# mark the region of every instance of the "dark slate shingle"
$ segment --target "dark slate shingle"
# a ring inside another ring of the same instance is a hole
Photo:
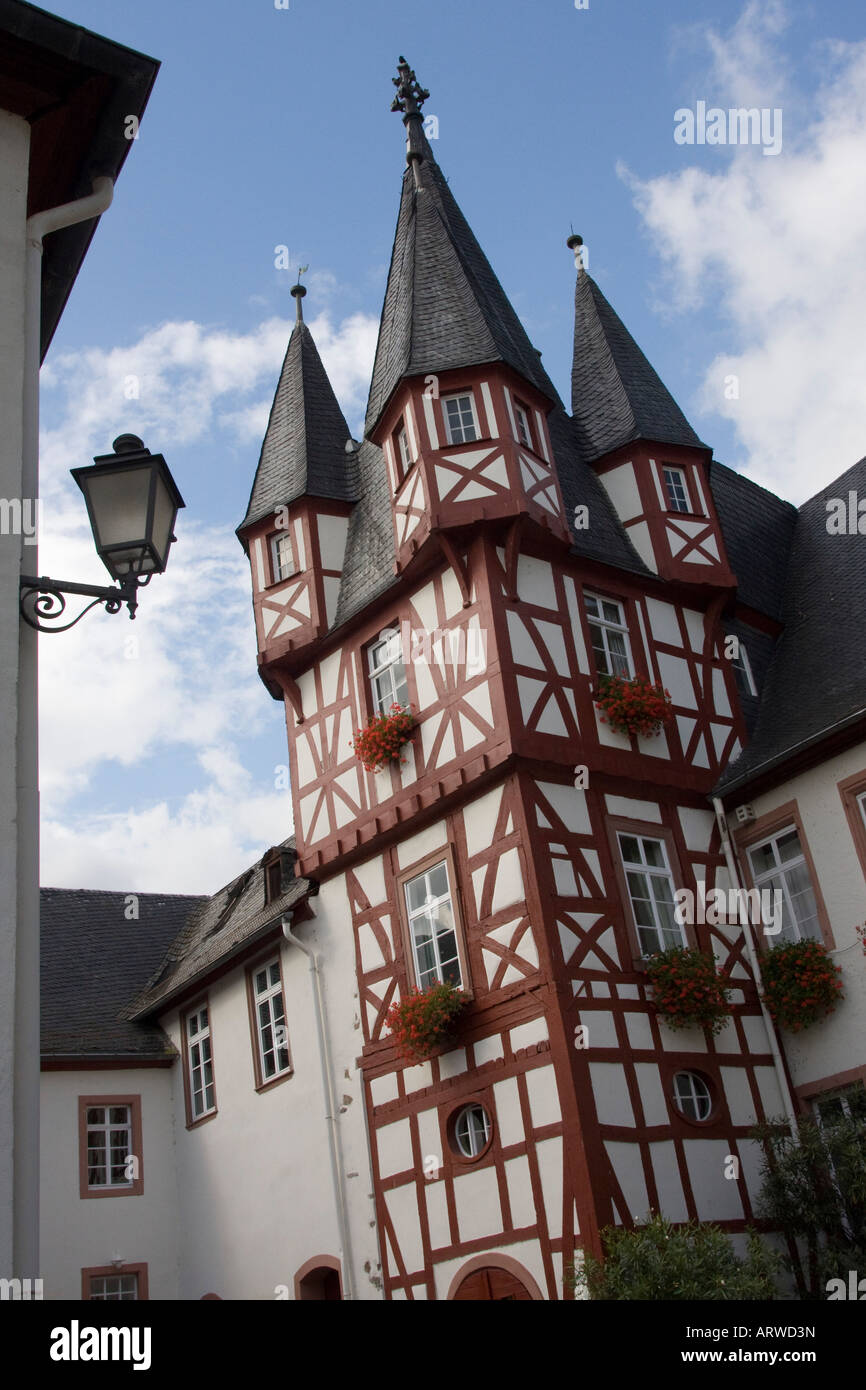
[[[245,518],[239,530],[304,495],[354,502],[358,485],[356,457],[345,450],[350,433],[306,323],[299,321],[292,332],[274,399]]]
[[[834,535],[827,531],[827,501],[832,498],[847,499],[849,490],[866,497],[866,457],[799,508],[787,572],[783,610],[784,629],[768,672],[753,741],[720,781],[719,789],[726,792],[746,782],[764,767],[782,761],[799,746],[813,742],[862,712],[866,706],[866,678],[861,647],[857,637],[859,619],[866,607],[866,573],[862,535]]]
[[[713,460],[710,470],[710,484],[723,535],[730,566],[737,579],[739,601],[776,620],[781,619],[787,569],[797,518],[797,508],[724,465]]]
[[[282,896],[266,904],[263,862],[265,856],[253,868],[247,870],[211,897],[200,900],[190,914],[182,930],[172,942],[148,977],[142,974],[136,982],[136,994],[122,1011],[125,1018],[138,1019],[150,1017],[169,1008],[174,998],[225,959],[271,928],[283,912],[287,912],[306,895],[311,885],[307,880],[284,875]],[[290,837],[281,847],[289,851],[289,859],[294,863],[294,837]]]
[[[371,433],[398,382],[405,376],[434,374],[457,367],[504,361],[537,386],[553,402],[559,399],[529,338],[455,200],[425,138],[421,137],[424,159],[421,165],[422,187],[417,190],[410,168],[404,172],[402,195],[372,377],[365,430]]]
[[[156,1024],[138,1024],[119,1018],[120,1011],[160,962],[168,946],[179,935],[191,913],[208,900],[199,896],[137,893],[139,919],[128,920],[125,914],[128,895],[122,892],[45,888],[41,890],[41,949],[42,1051],[44,1055],[157,1057],[174,1055],[168,1039]]]
[[[590,276],[583,269],[578,273],[575,294],[575,321],[572,378],[572,411],[580,429],[586,460],[591,462],[631,440],[644,439],[662,443],[705,448],[660,378]]]

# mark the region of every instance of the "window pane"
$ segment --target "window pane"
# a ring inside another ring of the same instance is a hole
[[[772,843],[768,843],[750,850],[749,854],[755,876],[766,873],[776,866]]]
[[[419,877],[411,880],[406,884],[406,896],[410,912],[422,907],[427,898],[426,885],[424,876]]]
[[[262,993],[266,990],[267,984],[267,977],[264,971],[257,972],[255,979],[255,988],[257,993]]]
[[[629,863],[636,863],[638,864],[642,862],[639,848],[637,838],[625,835],[621,835],[619,839],[624,860]]]
[[[793,830],[779,837],[776,843],[779,857],[783,864],[801,856],[802,852],[797,831]]]
[[[642,839],[642,844],[644,852],[646,863],[653,867],[663,868],[666,867],[661,842],[649,839]]]
[[[95,1107],[87,1109],[86,1116],[86,1120],[88,1124],[99,1124],[104,1123],[105,1117],[105,1107]]]

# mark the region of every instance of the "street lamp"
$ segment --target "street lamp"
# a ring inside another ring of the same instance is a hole
[[[118,613],[125,602],[131,619],[135,616],[138,589],[147,585],[153,573],[162,573],[166,567],[178,510],[185,505],[162,455],[152,455],[136,435],[120,435],[113,443],[113,453],[95,457],[93,465],[70,470],[84,495],[97,551],[112,578],[118,581],[117,587],[101,587],[39,577],[21,576],[20,612],[27,623],[41,632],[61,632],[75,625],[91,608],[103,602],[108,613]],[[67,607],[63,594],[85,595],[93,599],[73,621],[60,626],[43,626],[39,619],[55,623]]]

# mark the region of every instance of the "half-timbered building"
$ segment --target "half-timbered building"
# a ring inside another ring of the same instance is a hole
[[[176,1296],[270,1296],[417,1299],[556,1299],[571,1296],[568,1274],[608,1225],[638,1222],[649,1212],[720,1222],[738,1239],[754,1216],[760,1158],[751,1127],[820,1098],[850,1108],[864,1074],[862,957],[853,930],[866,909],[866,758],[856,643],[837,641],[840,618],[862,612],[864,566],[856,537],[834,546],[823,493],[798,511],[713,458],[583,265],[578,239],[571,402],[563,403],[457,204],[423,133],[423,92],[401,59],[395,104],[406,126],[407,158],[363,437],[353,440],[303,316],[303,288],[239,538],[249,558],[260,677],[286,714],[295,838],[192,912],[161,962],[145,970],[122,1014],[127,1030],[159,1030],[158,1064],[177,1063],[160,1103],[173,1107],[179,1215]],[[784,1048],[757,987],[761,953],[778,936],[820,935],[845,958],[847,1001],[819,1040]],[[677,944],[709,949],[732,986],[733,1015],[722,1030],[672,1030],[653,1008],[646,958]],[[392,1003],[437,980],[456,984],[469,998],[454,1041],[420,1064],[406,1061],[385,1021]],[[598,707],[602,677],[643,677],[670,692],[671,717],[655,735],[619,732]],[[411,708],[415,728],[400,757],[370,772],[355,753],[356,731],[394,705]],[[782,899],[778,916],[753,924],[699,909],[709,891],[769,886]],[[862,464],[835,487],[866,488]],[[72,1124],[70,1093],[54,1100]],[[674,910],[685,889],[696,910]]]

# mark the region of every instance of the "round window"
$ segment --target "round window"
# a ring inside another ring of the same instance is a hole
[[[712,1096],[706,1081],[698,1074],[691,1072],[679,1072],[673,1078],[673,1099],[678,1110],[686,1117],[693,1120],[706,1120],[710,1114],[712,1107]]]
[[[454,1127],[454,1135],[459,1152],[464,1156],[470,1158],[478,1156],[486,1146],[490,1137],[491,1128],[489,1116],[481,1104],[472,1104],[464,1107],[457,1115]]]

